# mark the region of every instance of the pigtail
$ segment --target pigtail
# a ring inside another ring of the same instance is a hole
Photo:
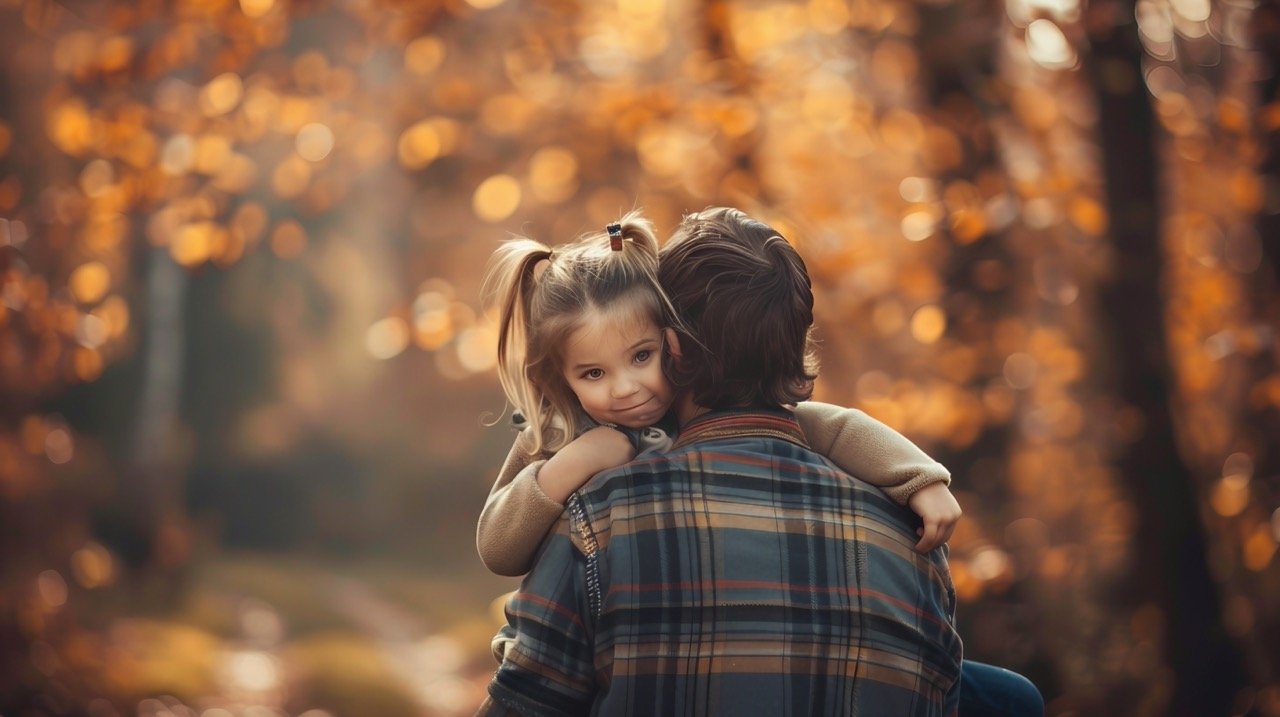
[[[621,228],[621,234],[624,240],[624,255],[628,250],[640,252],[643,261],[651,262],[656,266],[658,251],[658,241],[652,222],[646,218],[638,210],[633,210],[622,217],[615,224]]]
[[[700,346],[698,339],[687,330],[677,311],[660,284],[658,277],[659,246],[657,236],[652,223],[637,210],[633,210],[619,219],[617,223],[625,240],[623,254],[630,276],[623,284],[633,287],[642,286],[650,295],[650,310],[661,327],[674,329],[681,338],[682,346]],[[662,359],[665,372],[669,381],[678,377],[674,358],[668,351],[664,351]]]
[[[533,432],[535,454],[543,449],[546,425],[543,396],[529,376],[527,369],[531,331],[531,305],[535,283],[535,270],[539,262],[550,259],[553,254],[551,249],[533,240],[521,238],[505,242],[495,251],[484,279],[482,291],[488,302],[496,303],[499,311],[497,358],[499,380],[507,399],[525,418]]]

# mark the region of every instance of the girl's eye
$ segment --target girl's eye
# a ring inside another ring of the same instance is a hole
[[[637,363],[642,363],[646,361],[650,358],[652,354],[652,350],[641,350],[636,353],[634,360]]]
[[[596,368],[586,371],[583,375],[583,377],[592,380],[596,380],[603,377],[603,370]]]

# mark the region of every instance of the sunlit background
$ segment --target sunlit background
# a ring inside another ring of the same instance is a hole
[[[640,206],[667,232],[685,211],[733,204],[771,223],[799,246],[817,283],[823,367],[817,398],[862,408],[915,440],[950,467],[966,516],[951,544],[966,656],[1023,671],[1042,688],[1052,715],[1280,715],[1280,337],[1280,97],[1280,5],[1252,0],[807,0],[170,1],[0,0],[0,715],[385,717],[469,714],[484,696],[498,597],[516,583],[486,574],[473,549],[474,522],[511,439],[494,370],[495,331],[479,300],[480,270],[497,241],[517,233],[560,243]]]

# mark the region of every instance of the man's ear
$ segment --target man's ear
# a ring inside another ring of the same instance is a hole
[[[682,359],[682,354],[678,334],[673,328],[667,327],[663,331],[666,347],[674,359],[678,362]]]

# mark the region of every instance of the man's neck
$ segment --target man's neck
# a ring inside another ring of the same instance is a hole
[[[683,426],[695,418],[710,411],[710,409],[696,404],[688,393],[684,393],[678,400],[676,406],[676,415],[679,425]]]

